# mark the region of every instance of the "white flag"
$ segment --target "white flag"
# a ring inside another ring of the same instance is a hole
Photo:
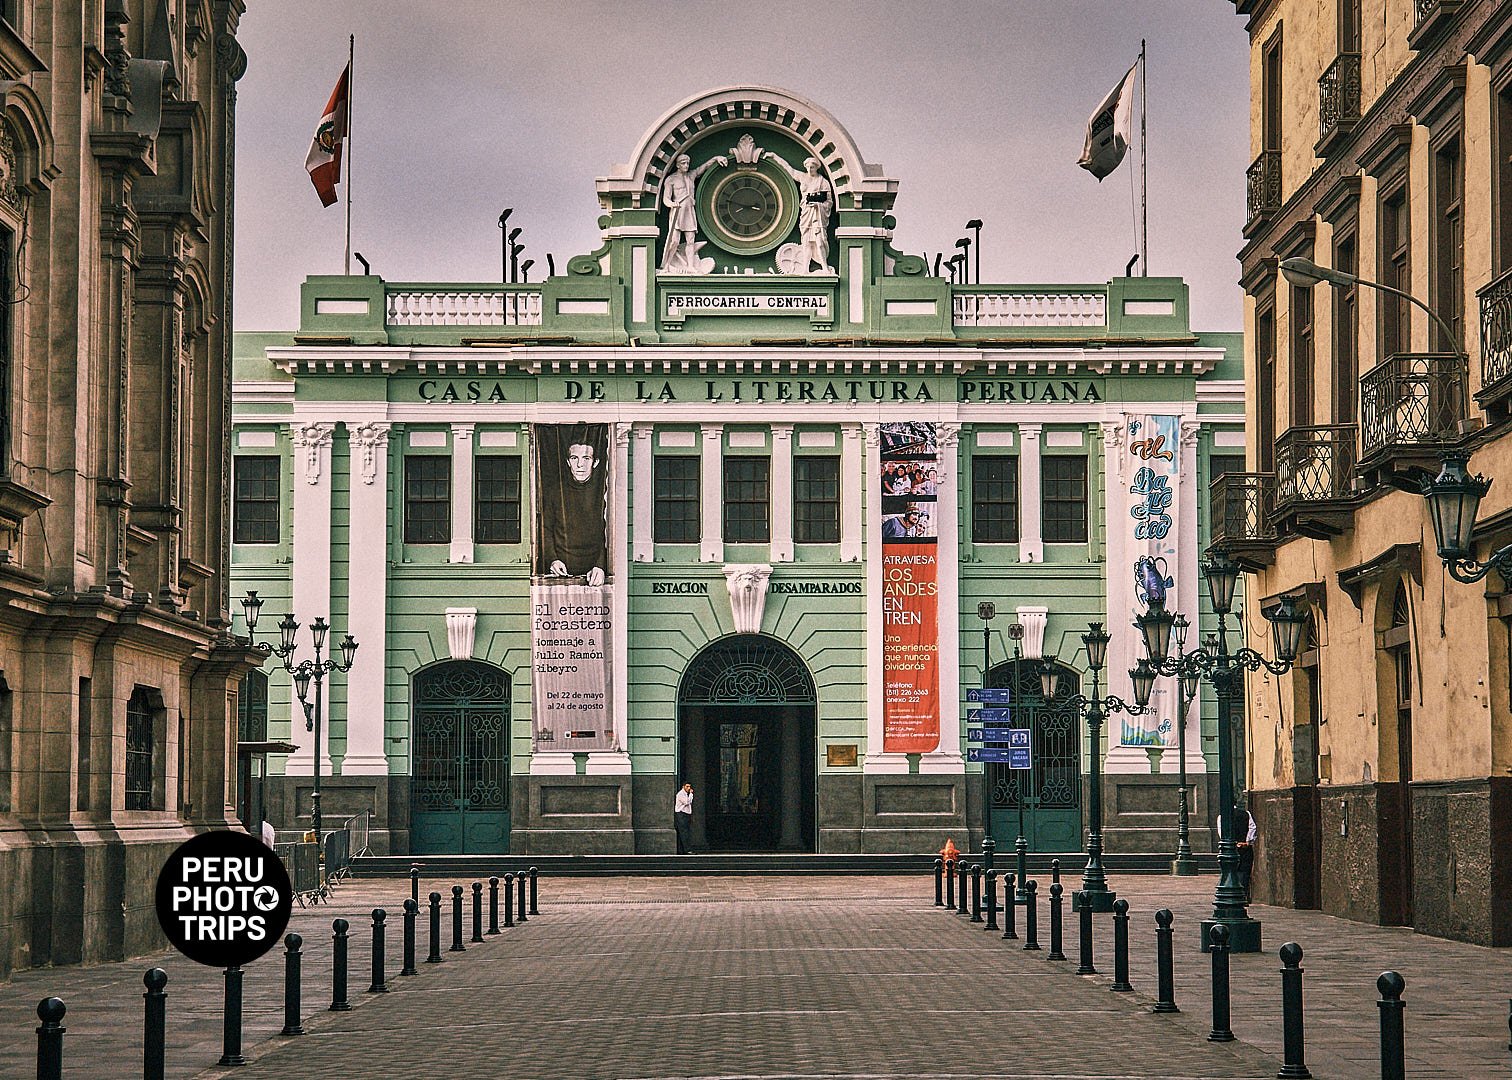
[[[1100,181],[1116,169],[1125,156],[1129,144],[1134,80],[1138,64],[1137,60],[1121,82],[1103,101],[1088,121],[1084,151],[1078,164],[1089,171]]]

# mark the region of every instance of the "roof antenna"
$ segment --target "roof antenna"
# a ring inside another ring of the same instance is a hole
[[[1140,255],[1136,252],[1127,263],[1124,276],[1128,277],[1132,276],[1132,272],[1135,265],[1139,260]]]

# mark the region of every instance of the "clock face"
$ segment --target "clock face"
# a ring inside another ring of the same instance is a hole
[[[719,230],[732,240],[743,245],[756,244],[769,237],[782,217],[783,201],[779,191],[769,178],[758,171],[739,172],[722,179],[714,195],[712,208]]]

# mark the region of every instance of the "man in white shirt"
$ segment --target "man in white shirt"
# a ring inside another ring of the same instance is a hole
[[[691,840],[693,813],[693,788],[691,783],[685,783],[675,796],[674,818],[677,846],[677,854],[691,854]]]

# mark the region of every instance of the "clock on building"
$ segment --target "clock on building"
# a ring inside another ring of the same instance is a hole
[[[789,238],[797,218],[797,193],[791,181],[764,164],[723,170],[707,180],[698,207],[706,235],[722,248],[735,254],[758,255],[771,250]]]

